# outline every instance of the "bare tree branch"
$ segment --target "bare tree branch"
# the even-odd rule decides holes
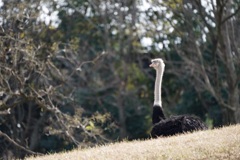
[[[35,155],[43,155],[43,154],[35,152],[32,151],[22,146],[9,137],[9,136],[1,131],[0,132],[0,136],[5,138],[5,139],[11,143],[15,146],[22,150],[23,150],[28,153]]]
[[[227,21],[239,13],[240,9],[240,4],[235,11],[233,11],[235,12],[231,14],[224,18],[223,19],[221,23],[222,24],[226,23]]]

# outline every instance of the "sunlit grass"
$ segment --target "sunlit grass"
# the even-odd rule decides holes
[[[194,159],[205,160],[212,159],[210,160],[229,159],[240,159],[240,125],[231,126],[218,129],[203,131],[170,137],[154,139],[142,141],[136,141],[115,143],[88,149],[77,149],[69,152],[54,154],[34,158],[32,157],[27,160],[92,160],[148,160],[156,159],[163,160],[192,160]]]

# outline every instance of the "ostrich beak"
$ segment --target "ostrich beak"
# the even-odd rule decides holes
[[[154,66],[152,62],[149,66],[149,67],[153,67]]]

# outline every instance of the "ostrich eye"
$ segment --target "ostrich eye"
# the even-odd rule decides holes
[[[154,61],[153,59],[152,63],[157,64],[157,61]]]

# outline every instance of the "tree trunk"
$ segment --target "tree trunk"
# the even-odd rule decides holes
[[[239,94],[239,90],[237,86],[233,89],[233,94],[229,95],[231,96],[230,98],[230,102],[235,110],[234,116],[235,120],[235,123],[240,123],[240,106],[239,99],[240,95]]]
[[[225,65],[225,70],[227,78],[226,80],[227,84],[228,87],[226,88],[228,91],[228,99],[227,104],[233,109],[227,109],[229,117],[228,120],[230,124],[240,123],[240,111],[239,96],[238,82],[237,67],[236,58],[238,58],[234,50],[233,43],[235,43],[236,39],[234,32],[235,29],[233,25],[233,19],[229,18],[225,23],[221,24],[219,24],[221,28],[219,43],[219,51],[220,49],[219,55]],[[227,5],[226,4],[227,12],[226,16],[232,15],[231,14],[231,6],[228,6],[233,3],[232,2]]]
[[[124,107],[121,102],[121,98],[120,97],[118,101],[119,101],[118,107],[119,115],[120,129],[120,137],[118,138],[122,139],[126,137],[127,135],[126,127],[125,122],[125,118]]]
[[[236,107],[235,115],[236,123],[240,123],[240,110],[239,106],[240,108],[239,104],[237,108]]]
[[[126,138],[127,134],[126,128],[126,124],[125,121],[126,121],[124,105],[123,100],[122,90],[123,88],[121,85],[119,92],[118,90],[117,99],[118,114],[119,116],[120,130],[120,134],[119,138],[121,139]]]
[[[236,123],[235,120],[235,112],[228,108],[223,107],[222,112],[223,117],[222,120],[222,124],[225,125],[235,124]]]

